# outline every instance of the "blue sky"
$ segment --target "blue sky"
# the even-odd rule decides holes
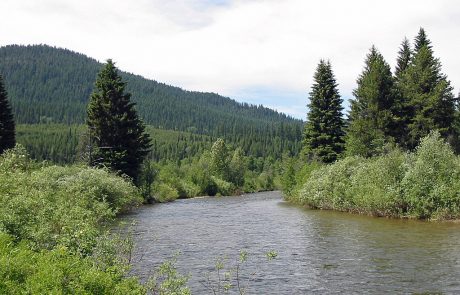
[[[320,59],[330,59],[339,87],[339,91],[345,101],[351,98],[366,55],[371,46],[375,45],[393,68],[400,43],[405,36],[412,40],[421,25],[426,29],[436,55],[441,59],[443,71],[451,81],[457,94],[460,84],[460,37],[460,6],[456,0],[393,0],[379,1],[357,0],[329,0],[317,1],[295,0],[137,0],[129,1],[107,0],[1,0],[0,5],[0,27],[5,28],[0,35],[0,45],[15,44],[47,44],[71,49],[102,61],[111,58],[116,61],[120,69],[190,90],[215,92],[241,101],[265,105],[287,113],[297,118],[305,119],[307,111],[306,106],[315,68]]]

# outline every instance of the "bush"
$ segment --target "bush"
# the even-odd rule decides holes
[[[16,144],[15,148],[4,151],[4,153],[0,155],[0,171],[5,172],[21,171],[25,171],[29,169],[31,163],[29,155],[24,147],[20,144]]]
[[[460,214],[460,158],[454,154],[450,146],[444,142],[438,132],[433,132],[422,140],[415,152],[411,154],[407,154],[395,149],[386,151],[386,154],[372,158],[348,157],[333,164],[322,167],[312,172],[297,195],[292,193],[291,200],[315,208],[358,212],[372,215],[438,219],[445,219],[458,218]]]
[[[414,157],[404,178],[402,184],[404,195],[409,205],[410,215],[420,218],[449,218],[460,215],[460,160],[458,156],[455,156],[450,146],[441,139],[439,133],[435,132],[423,139],[415,152]]]
[[[0,226],[0,230],[10,234],[16,241],[27,240],[34,249],[51,249],[59,245],[67,247],[69,251],[85,255],[90,255],[103,225],[113,220],[115,214],[138,204],[141,200],[137,189],[127,180],[119,177],[104,170],[76,166],[62,167],[54,166],[33,168],[28,164],[24,166],[14,164],[15,170],[0,170]],[[14,163],[24,163],[23,151],[12,150],[4,155],[0,161],[0,167],[10,166]]]
[[[0,232],[0,294],[146,294],[145,289],[141,286],[136,278],[125,278],[123,270],[112,267],[110,271],[105,271],[97,268],[91,259],[73,255],[67,248],[61,246],[54,249],[37,252],[30,250],[24,241],[16,246],[11,236]]]
[[[364,161],[351,177],[351,185],[347,194],[352,197],[354,206],[353,210],[378,216],[400,216],[406,213],[407,209],[407,205],[402,196],[400,184],[407,170],[406,161],[406,154],[398,150],[394,150],[388,154]]]
[[[216,185],[217,189],[217,193],[223,196],[227,196],[232,195],[234,194],[236,189],[234,185],[234,184],[231,183],[214,176],[212,176],[212,179],[213,181]]]
[[[192,182],[187,180],[182,180],[179,182],[179,186],[180,186],[178,190],[179,194],[179,197],[184,198],[189,198],[199,196],[201,192],[200,187]]]
[[[165,183],[160,183],[155,186],[154,190],[155,194],[155,200],[162,203],[164,202],[168,202],[176,200],[179,196],[177,189],[176,189]]]

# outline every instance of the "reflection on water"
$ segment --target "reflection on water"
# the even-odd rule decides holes
[[[406,293],[429,292],[460,293],[460,223],[441,223],[366,217],[337,212],[308,210],[285,203],[278,192],[269,192],[236,197],[208,198],[181,200],[172,203],[146,206],[123,218],[134,219],[137,223],[134,229],[136,244],[136,255],[133,272],[142,278],[147,277],[155,266],[179,252],[177,269],[184,274],[191,273],[190,285],[194,294],[210,294],[203,284],[208,272],[212,271],[216,258],[225,256],[231,259],[236,259],[240,250],[249,252],[249,258],[243,269],[248,273],[255,273],[249,289],[250,294],[361,293]],[[271,250],[277,251],[278,257],[269,263],[263,254]]]

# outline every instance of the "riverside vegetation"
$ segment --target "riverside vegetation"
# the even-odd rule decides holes
[[[358,80],[349,120],[342,120],[342,103],[329,62],[321,61],[316,71],[302,154],[297,158],[298,122],[264,108],[233,103],[213,94],[207,94],[219,107],[219,114],[225,114],[221,107],[226,105],[237,110],[238,117],[224,116],[225,120],[215,125],[217,116],[207,115],[208,105],[203,104],[201,111],[208,119],[204,125],[191,126],[177,115],[170,126],[178,137],[192,139],[193,149],[180,148],[178,138],[175,148],[156,148],[162,143],[149,143],[149,131],[138,118],[121,79],[112,63],[105,81],[97,81],[93,98],[106,102],[92,102],[92,112],[99,114],[88,120],[89,130],[78,133],[79,125],[19,125],[18,141],[27,140],[33,146],[35,142],[29,131],[38,129],[38,138],[53,128],[60,131],[57,142],[65,142],[62,147],[56,146],[55,158],[69,165],[61,166],[31,160],[26,150],[19,145],[4,152],[0,159],[0,293],[13,294],[40,293],[145,294],[190,294],[186,286],[187,278],[177,273],[173,262],[164,262],[147,285],[141,285],[136,278],[128,276],[131,246],[130,242],[108,234],[108,227],[117,215],[154,198],[158,201],[170,201],[180,197],[191,197],[199,195],[225,195],[274,189],[283,184],[287,199],[313,208],[332,209],[382,216],[437,219],[459,218],[460,212],[460,159],[453,150],[458,151],[459,118],[458,99],[452,95],[452,87],[440,70],[440,63],[434,56],[429,42],[422,28],[416,38],[415,51],[411,50],[407,41],[403,43],[394,78],[380,53],[373,47],[366,60],[366,67]],[[104,113],[110,96],[123,100],[115,109],[124,109],[134,124],[139,149],[130,154],[131,144],[117,146],[125,136],[103,142],[103,133],[115,126],[122,132],[126,116]],[[11,110],[17,111],[22,123],[52,122],[54,118],[40,116],[40,111],[32,108],[34,95],[24,100],[14,98],[13,108],[5,107],[0,119],[5,122],[11,121]],[[57,110],[61,119],[58,123],[82,123],[84,100],[71,105],[72,113],[65,113],[71,99],[67,96],[59,105],[49,101],[41,107],[50,111]],[[142,81],[147,85],[175,93],[159,96],[166,99],[184,91]],[[7,138],[16,124],[1,124],[0,139]],[[35,146],[34,153],[48,160],[48,149]],[[117,120],[113,126],[103,126],[105,114]],[[254,120],[246,118],[240,126],[241,114],[257,115]],[[16,138],[9,136],[10,140],[5,148],[11,148]],[[78,151],[85,164],[76,164]],[[1,90],[1,102],[6,101],[6,91]],[[170,159],[161,159],[161,153],[173,155]],[[188,93],[189,97],[196,98],[200,94]],[[39,53],[51,49],[38,47]],[[8,80],[16,75],[7,72]],[[12,93],[25,93],[18,88]],[[151,144],[155,150],[148,155]],[[18,49],[13,46],[2,51]],[[94,67],[94,61],[85,61]]]
[[[19,145],[10,150],[15,141],[15,126],[7,94],[0,79],[0,101],[3,107],[0,119],[0,139],[4,144],[0,158],[0,256],[0,293],[5,294],[43,293],[92,294],[190,294],[186,277],[177,273],[173,261],[167,261],[158,267],[146,284],[142,285],[136,277],[129,277],[132,243],[129,238],[121,238],[109,232],[109,227],[117,215],[134,208],[155,195],[156,201],[170,201],[180,197],[191,197],[202,194],[215,195],[228,195],[246,191],[269,190],[276,186],[273,168],[275,161],[269,156],[266,161],[245,156],[241,148],[229,149],[223,139],[217,139],[209,150],[199,155],[176,161],[153,162],[151,157],[145,161],[151,147],[150,138],[130,101],[130,94],[124,92],[125,85],[113,63],[109,60],[98,76],[88,109],[87,136],[76,139],[77,130],[85,127],[68,127],[64,136],[59,136],[62,125],[47,125],[35,126],[38,136],[25,137],[36,146],[36,140],[47,145],[49,141],[39,141],[45,133],[55,134],[58,130],[57,143],[68,142],[63,147],[57,147],[59,158],[65,160],[76,157],[73,148],[80,146],[80,164],[57,166],[48,161],[38,162],[31,160],[25,148]],[[49,152],[46,148],[34,152],[43,154]]]
[[[403,40],[394,77],[390,68],[376,48],[372,47],[366,59],[364,69],[357,81],[358,86],[354,93],[355,99],[351,100],[351,109],[348,121],[342,118],[342,101],[338,93],[330,62],[321,61],[314,76],[315,82],[312,87],[310,107],[304,134],[304,144],[302,156],[296,160],[291,158],[284,165],[283,185],[286,199],[313,208],[346,211],[381,216],[427,219],[455,219],[460,217],[460,158],[454,153],[459,151],[460,118],[459,99],[452,94],[452,88],[446,76],[441,73],[441,63],[433,55],[431,43],[424,30],[420,28],[413,51],[407,39]]]
[[[378,216],[427,219],[456,219],[460,217],[460,157],[454,154],[450,145],[443,140],[437,131],[422,139],[419,146],[412,152],[405,152],[397,148],[390,148],[381,155],[370,158],[366,158],[359,156],[350,156],[328,165],[305,166],[303,172],[299,177],[297,186],[295,177],[291,183],[290,190],[285,196],[290,201],[316,209],[331,209]]]

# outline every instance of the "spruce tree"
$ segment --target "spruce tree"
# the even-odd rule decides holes
[[[421,28],[415,40],[415,51],[411,63],[402,76],[399,83],[399,88],[407,101],[410,111],[411,117],[408,127],[409,139],[408,148],[414,148],[422,137],[428,135],[431,130],[437,129],[446,138],[453,134],[453,125],[455,114],[455,100],[450,83],[447,79],[447,76],[441,73],[441,64],[439,59],[435,58],[433,52],[430,41],[427,37],[425,31]]]
[[[395,70],[395,98],[392,110],[394,117],[394,137],[396,142],[403,148],[407,149],[409,145],[409,135],[408,126],[413,115],[412,114],[408,99],[403,93],[400,83],[402,78],[406,71],[410,67],[413,54],[408,38],[404,38],[398,53],[396,69]]]
[[[359,155],[369,157],[380,153],[386,142],[393,141],[395,134],[395,120],[393,112],[395,97],[394,84],[394,80],[391,73],[391,69],[377,49],[373,46],[367,56],[364,69],[357,81],[358,86],[353,92],[355,99],[351,101],[350,123],[347,135],[346,145],[347,153],[351,155]]]
[[[428,38],[424,29],[422,28],[420,28],[418,33],[416,37],[415,38],[414,47],[415,53],[418,53],[421,49],[421,48],[425,46],[431,49],[431,42]]]
[[[11,107],[8,100],[8,96],[4,86],[3,78],[0,74],[0,155],[7,149],[13,148],[15,145],[15,124]]]
[[[449,141],[457,154],[459,154],[460,152],[460,92],[457,97],[455,99],[455,106],[456,106],[455,110],[453,126],[453,133]]]
[[[404,38],[399,51],[398,53],[396,69],[395,70],[395,76],[398,80],[408,67],[409,67],[412,55],[412,52],[408,38]]]
[[[150,148],[150,139],[147,133],[145,133],[145,127],[143,123],[139,118],[135,109],[135,104],[130,101],[131,93],[125,93],[126,82],[123,82],[114,63],[109,59],[98,75],[93,92],[91,95],[87,111],[87,124],[91,139],[91,143],[95,148],[90,158],[91,165],[108,167],[118,173],[125,174],[137,180],[142,162],[148,153]]]
[[[314,77],[314,82],[310,94],[309,110],[304,131],[304,136],[303,153],[311,159],[326,163],[334,162],[344,150],[344,140],[343,142],[345,122],[342,116],[342,100],[337,89],[337,85],[330,62],[321,60],[318,65]]]

